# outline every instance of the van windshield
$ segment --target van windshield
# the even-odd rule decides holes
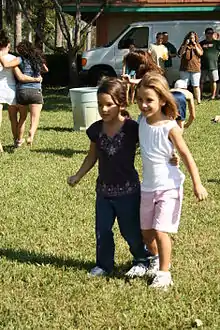
[[[124,32],[131,26],[129,25],[127,26],[121,31],[119,35],[118,35],[111,41],[103,46],[104,47],[109,47],[114,44],[117,39],[123,34],[124,34]]]

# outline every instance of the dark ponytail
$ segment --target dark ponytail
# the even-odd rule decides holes
[[[10,42],[10,41],[5,31],[4,30],[0,30],[0,50],[3,48],[7,47]]]

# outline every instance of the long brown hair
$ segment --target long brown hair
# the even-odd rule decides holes
[[[135,50],[128,54],[125,59],[125,62],[129,70],[134,70],[136,73],[136,78],[139,79],[143,77],[145,73],[154,71],[160,74],[163,74],[163,70],[159,67],[157,65],[150,54],[142,50]]]
[[[190,39],[190,35],[191,37],[192,33],[195,37],[195,42],[198,43],[199,42],[199,38],[197,33],[193,31],[189,31],[191,32],[188,32],[184,38],[182,45],[184,45],[186,43],[187,39]]]
[[[35,47],[32,43],[27,40],[24,40],[18,44],[17,49],[17,50],[19,54],[24,60],[28,60],[29,61],[31,66],[34,73],[38,75],[40,72],[45,62],[43,55],[40,50]]]
[[[126,84],[121,80],[116,78],[106,77],[101,80],[99,85],[98,88],[97,95],[102,94],[109,94],[113,100],[116,105],[120,107],[126,107]]]
[[[140,82],[137,87],[137,91],[140,87],[147,88],[145,89],[150,88],[152,89],[158,94],[159,98],[165,102],[165,104],[161,109],[164,114],[168,117],[174,119],[178,116],[178,111],[177,107],[176,102],[172,94],[169,90],[169,87],[167,81],[164,77],[159,74],[155,72],[151,72],[146,74],[145,74],[143,78]]]

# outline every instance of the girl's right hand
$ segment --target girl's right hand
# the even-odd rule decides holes
[[[171,158],[170,157],[169,163],[173,166],[175,166],[179,167],[180,162],[180,158],[176,152],[174,151]]]
[[[79,178],[75,175],[68,177],[67,182],[70,186],[74,186],[75,185],[79,182]]]
[[[35,81],[41,83],[42,83],[43,80],[41,74],[40,76],[35,78]]]
[[[202,184],[199,185],[194,187],[194,193],[198,200],[199,201],[205,200],[207,198],[208,194],[205,188]]]

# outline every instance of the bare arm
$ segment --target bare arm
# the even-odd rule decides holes
[[[152,44],[150,44],[148,50],[146,51],[150,54],[152,54]]]
[[[184,124],[184,128],[188,128],[191,124],[195,118],[196,116],[195,109],[194,98],[192,93],[188,91],[189,93],[186,97],[187,102],[189,111],[189,117],[185,125]]]
[[[122,76],[124,76],[126,71],[126,63],[124,58],[123,63],[122,72]]]
[[[136,79],[130,78],[130,76],[126,74],[121,76],[123,77],[121,78],[126,79],[124,80],[131,84],[135,84],[135,85],[139,83],[142,79],[138,79],[134,78]]]
[[[181,58],[182,54],[183,56],[184,54],[185,53],[187,48],[187,44],[185,44],[181,46],[178,52],[178,54]]]
[[[199,45],[201,44],[195,44],[195,49],[197,53],[198,56],[202,56],[203,54],[203,50],[201,46]]]
[[[11,61],[6,60],[2,55],[0,58],[0,61],[4,68],[13,68],[19,65],[20,63],[20,59],[21,58],[17,57]]]
[[[84,175],[92,169],[95,164],[97,160],[96,144],[93,142],[91,142],[89,151],[82,164],[80,168],[75,175],[69,177],[67,181],[70,186],[73,186],[81,180]]]
[[[47,73],[49,70],[46,64],[44,63],[43,62],[42,71],[43,73]]]
[[[181,130],[177,127],[175,127],[169,131],[169,137],[172,142],[179,153],[191,177],[193,184],[195,197],[196,196],[200,202],[202,200],[207,197],[207,192],[205,188],[202,185],[198,169],[194,160],[182,136]]]
[[[33,77],[29,76],[23,74],[19,68],[20,67],[15,67],[13,70],[15,77],[20,81],[25,83],[32,82],[40,82],[42,81],[42,77],[41,76],[37,77]]]
[[[137,84],[143,79],[138,79],[134,78],[136,79],[130,78],[129,81],[131,84]]]

